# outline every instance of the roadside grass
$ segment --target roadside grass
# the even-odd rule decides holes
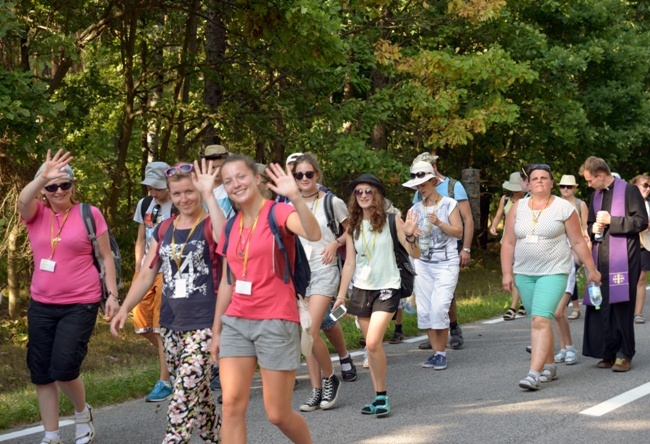
[[[154,347],[147,341],[134,333],[131,321],[126,326],[121,341],[110,335],[108,323],[99,319],[89,346],[89,351],[83,365],[82,378],[86,386],[88,401],[93,406],[107,405],[143,397],[151,390],[158,377],[158,355]],[[30,382],[25,362],[27,335],[26,318],[8,321],[0,318],[0,405],[0,430],[40,420],[35,389]],[[498,254],[475,251],[471,267],[462,270],[457,288],[458,317],[460,325],[500,315],[506,310],[511,297],[501,289],[501,274]],[[352,350],[360,348],[359,339],[363,336],[354,321],[354,317],[346,315],[341,321],[348,348]],[[406,337],[419,335],[416,315],[404,313],[403,322],[403,331]],[[60,412],[62,416],[71,415],[73,410],[67,398],[61,396]],[[385,336],[386,341],[392,336],[394,328],[391,324]]]

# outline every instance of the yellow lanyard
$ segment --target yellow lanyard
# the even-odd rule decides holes
[[[55,218],[53,209],[51,211],[51,253],[50,260],[53,258],[56,248],[61,240],[60,236],[63,228],[69,216],[72,205],[66,210],[64,218],[59,228],[55,238],[54,233],[54,218]]]
[[[181,264],[183,253],[185,247],[189,241],[194,231],[202,219],[204,214],[202,209],[190,231],[185,241],[181,247],[179,256],[177,257],[175,253],[175,233],[177,225],[179,219],[178,218],[174,221],[173,226],[172,236],[171,243],[171,254],[173,258],[177,265],[177,271],[180,275],[181,269]]]
[[[544,210],[548,205],[552,196],[549,196],[549,197],[546,203],[536,216],[535,215],[533,208],[534,204],[534,201],[532,197],[530,199],[530,205],[532,221],[532,234],[536,233],[535,232],[536,226],[542,213]]]
[[[365,254],[368,258],[368,262],[370,262],[371,257],[370,252],[372,250],[374,253],[375,244],[377,235],[377,231],[373,231],[373,234],[372,249],[369,249],[367,241],[365,235],[364,223],[362,221],[361,227],[361,231],[364,248]]]
[[[263,199],[262,204],[248,234],[244,249],[243,268],[242,278],[246,279],[247,266],[249,255],[249,251],[250,241],[253,233],[256,227],[262,210],[267,199]],[[242,214],[240,221],[239,240],[238,244],[242,243],[241,242],[244,225],[244,215]]]

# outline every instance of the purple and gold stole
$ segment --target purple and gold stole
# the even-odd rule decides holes
[[[629,266],[627,250],[627,236],[624,234],[609,234],[609,274],[608,278],[609,296],[609,304],[625,302],[629,302]],[[610,216],[625,217],[625,196],[626,182],[615,177]],[[594,212],[597,213],[597,209],[602,209],[603,194],[603,190],[597,190],[594,196],[593,203]],[[592,256],[596,265],[598,265],[598,243],[593,243],[592,250]],[[592,305],[588,296],[588,288],[586,288],[583,301],[585,305]]]

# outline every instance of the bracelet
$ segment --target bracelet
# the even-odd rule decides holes
[[[337,238],[335,238],[335,240],[339,246],[340,247],[342,247],[343,246],[339,239]]]
[[[414,240],[415,236],[416,235],[412,234],[410,235],[405,235],[405,237],[408,241],[410,239],[408,238],[413,238]]]
[[[346,297],[344,296],[337,296],[336,299],[339,300],[345,301],[346,299]]]

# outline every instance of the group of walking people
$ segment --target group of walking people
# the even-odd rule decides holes
[[[402,184],[419,195],[404,219],[393,213],[383,182],[367,172],[351,182],[347,205],[323,186],[323,175],[316,157],[308,153],[291,155],[285,169],[274,163],[265,168],[245,156],[228,153],[224,147],[213,145],[200,162],[148,165],[143,182],[153,199],[140,201],[133,220],[140,224],[135,259],[137,273],[123,303],[119,305],[106,223],[98,209],[92,208],[107,284],[106,318],[111,322],[111,332],[118,337],[133,309],[135,328],[159,348],[161,364],[160,379],[146,400],[170,399],[164,443],[188,442],[195,427],[204,442],[246,443],[246,413],[252,379],[259,365],[266,416],[294,443],[312,442],[306,419],[292,408],[293,390],[301,352],[301,315],[298,301],[305,296],[312,325],[303,327],[302,334],[312,337],[306,355],[312,391],[299,410],[306,412],[335,407],[341,393],[341,381],[334,371],[328,350],[318,331],[325,327],[339,354],[343,381],[356,380],[356,368],[328,314],[343,305],[356,317],[365,338],[374,397],[360,408],[361,414],[384,417],[392,413],[386,382],[387,365],[382,340],[400,304],[403,267],[396,259],[398,247],[409,255],[415,270],[414,290],[419,328],[426,331],[433,353],[422,365],[439,371],[447,368],[446,348],[450,327],[460,333],[455,317],[455,290],[461,265],[468,265],[470,250],[466,237],[468,218],[458,200],[440,192],[447,180],[436,171],[436,156],[416,159],[410,169],[410,180]],[[76,196],[71,153],[48,153],[44,163],[19,196],[19,211],[28,228],[35,264],[30,305],[28,363],[45,429],[43,444],[58,444],[58,389],[62,390],[75,406],[76,444],[93,443],[95,434],[92,414],[79,373],[103,294]],[[506,290],[518,289],[525,311],[533,319],[531,369],[519,385],[532,390],[557,377],[551,323],[573,268],[571,249],[589,272],[588,281],[600,284],[597,256],[590,254],[585,230],[572,203],[552,195],[553,177],[548,165],[531,165],[522,172],[521,183],[528,183],[531,190],[510,199],[502,249],[503,285]],[[609,292],[604,284],[602,311],[587,310],[586,324],[603,323],[602,312],[614,313],[606,319],[621,334],[598,348],[595,332],[582,351],[619,367],[635,353],[625,321],[636,312],[609,301]],[[640,213],[641,198],[626,188],[625,204],[611,209],[611,217],[601,217],[589,206],[588,234],[626,235],[630,254],[640,249],[630,235],[648,228],[647,215]],[[312,276],[304,295],[297,294],[293,279],[286,279],[284,266],[296,264],[299,247],[304,251]],[[216,362],[222,389],[222,415],[218,412],[209,385]],[[636,289],[641,264],[635,256],[627,262],[631,288]],[[631,206],[635,207],[632,222],[618,219]],[[601,170],[586,165],[584,176],[599,174]],[[563,357],[570,359],[570,336]],[[605,197],[601,207],[608,210],[611,200]]]

